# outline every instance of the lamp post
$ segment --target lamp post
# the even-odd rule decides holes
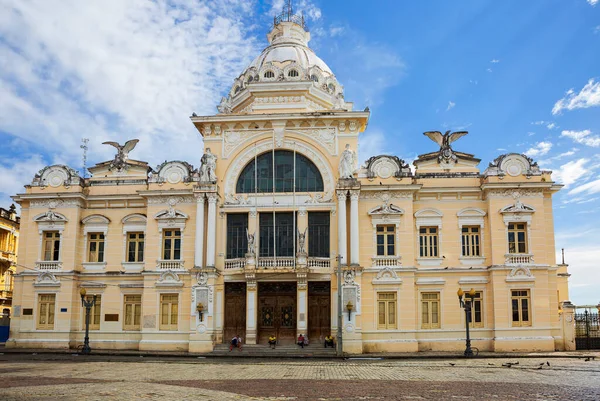
[[[85,332],[84,343],[82,351],[82,354],[88,355],[91,353],[91,349],[89,345],[89,330],[90,316],[91,308],[95,305],[96,299],[96,295],[93,295],[93,298],[90,300],[86,300],[85,295],[86,297],[86,292],[85,288],[81,288],[80,293],[82,302],[82,306],[86,308],[85,327]]]
[[[466,295],[463,290],[459,288],[457,292],[458,297],[460,306],[464,309],[465,313],[466,333],[466,347],[464,353],[464,357],[473,357],[473,352],[471,348],[471,342],[470,338],[469,325],[471,318],[471,311],[473,300],[477,292],[472,288]],[[467,301],[467,295],[471,299]],[[463,295],[465,295],[464,301],[463,299]]]
[[[199,314],[200,322],[204,321],[203,320],[203,315],[204,305],[202,303],[198,303],[196,307],[196,311],[197,310]]]
[[[342,337],[343,314],[342,303],[342,290],[341,286],[342,278],[342,268],[341,264],[342,256],[338,255],[336,258],[337,262],[337,298],[338,314],[337,331],[336,335],[337,339],[336,348],[336,355],[340,357],[343,356]]]

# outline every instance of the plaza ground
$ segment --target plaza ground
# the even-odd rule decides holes
[[[221,358],[195,358],[124,356],[83,356],[75,354],[20,354],[4,353],[0,358],[0,399],[5,400],[248,400],[406,400],[410,399],[435,400],[600,400],[600,358],[588,361],[584,358],[498,358],[456,359],[349,359],[345,360]]]

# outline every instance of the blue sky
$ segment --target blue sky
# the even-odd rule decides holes
[[[566,187],[554,197],[557,250],[564,246],[571,273],[571,299],[578,304],[597,304],[600,300],[600,150],[600,0],[532,0],[522,1],[463,0],[459,2],[424,0],[418,1],[296,0],[294,5],[306,15],[313,39],[310,44],[345,86],[346,100],[355,102],[355,110],[370,106],[372,117],[358,149],[361,161],[376,153],[393,153],[410,162],[419,154],[434,150],[434,144],[421,134],[427,130],[466,129],[471,133],[456,143],[456,149],[481,157],[481,170],[498,155],[507,152],[528,153]],[[4,208],[43,165],[63,162],[79,170],[81,163],[80,138],[90,138],[89,165],[112,157],[112,149],[100,144],[107,140],[142,139],[132,156],[155,165],[167,159],[182,159],[198,166],[202,142],[187,117],[193,112],[206,115],[215,113],[220,97],[228,92],[233,80],[266,45],[266,34],[275,12],[281,9],[282,0],[194,0],[20,1],[0,0],[0,200]]]

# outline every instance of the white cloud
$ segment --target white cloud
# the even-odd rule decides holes
[[[13,202],[9,196],[24,192],[24,185],[31,182],[36,172],[43,168],[46,164],[40,155],[22,155],[18,158],[12,159],[3,158],[0,163],[0,207],[6,208]]]
[[[332,37],[340,36],[344,33],[345,29],[344,27],[340,26],[331,26],[329,29],[329,35]]]
[[[537,133],[534,132],[527,132],[528,136],[533,136]]]
[[[584,157],[580,159],[571,161],[562,165],[561,165],[559,169],[553,172],[553,177],[556,182],[559,182],[565,185],[565,188],[567,188],[576,182],[590,172],[586,165],[590,161]],[[571,194],[572,190],[568,193]]]
[[[587,0],[587,1],[590,5],[595,6],[597,4],[599,0]]]
[[[547,127],[547,128],[551,130],[555,128],[559,128],[558,127],[554,122],[552,122],[548,124]]]
[[[490,73],[493,71],[491,68],[487,68],[487,70],[486,71]]]
[[[372,129],[367,131],[359,137],[358,152],[359,163],[362,165],[370,157],[386,153],[386,144],[385,137],[382,131],[376,129]]]
[[[0,13],[0,108],[0,130],[19,138],[48,154],[48,159],[78,165],[80,157],[79,141],[82,136],[90,138],[90,162],[111,158],[114,150],[99,144],[105,140],[124,141],[135,137],[141,140],[135,151],[134,158],[156,163],[165,159],[182,159],[197,163],[202,141],[188,118],[193,111],[199,114],[213,114],[220,97],[228,91],[232,81],[259,51],[256,39],[248,34],[239,15],[251,15],[253,3],[243,0],[216,1],[158,0],[151,2],[131,0],[109,0],[101,2],[83,2],[76,0],[50,2],[41,0],[33,2],[13,2]],[[169,151],[167,155],[157,144],[167,144]]]
[[[587,146],[594,147],[600,147],[600,136],[596,135],[591,135],[591,130],[573,131],[563,130],[560,137],[567,137],[572,139],[576,142]]]
[[[497,59],[492,59],[490,62],[494,64],[498,63],[501,61]]]
[[[549,123],[549,122],[541,120],[539,121],[531,122],[532,125],[544,125]]]
[[[552,115],[560,114],[563,109],[570,110],[600,106],[600,82],[595,82],[594,79],[590,79],[586,85],[581,90],[577,95],[573,89],[569,90],[563,98],[556,102],[552,110]]]
[[[565,248],[565,262],[569,265],[568,272],[572,275],[569,279],[570,299],[575,305],[597,304],[599,300],[597,288],[600,283],[600,271],[597,267],[598,260],[600,259],[600,250],[594,242],[589,240],[584,245],[581,241],[590,238],[597,238],[600,233],[596,230],[594,231],[584,230],[589,232],[588,236],[579,238],[575,240],[561,240],[561,233],[557,233],[556,238],[556,258],[557,262],[561,262],[561,248]]]
[[[568,194],[571,195],[583,194],[590,195],[598,193],[600,193],[600,179],[597,179],[597,180],[586,183],[571,190]]]
[[[594,29],[594,33],[596,34],[600,33],[600,25],[596,26]]]
[[[455,102],[449,101],[448,104],[446,111],[448,111],[455,107],[456,103],[455,105]]]
[[[478,81],[476,80],[469,80],[469,81],[471,84],[478,85]]]
[[[545,142],[539,142],[533,147],[529,149],[525,152],[526,155],[532,157],[542,156],[548,153],[551,149],[553,145],[551,142],[543,141]]]

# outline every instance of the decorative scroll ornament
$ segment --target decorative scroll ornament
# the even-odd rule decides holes
[[[206,286],[208,282],[208,273],[204,272],[198,272],[196,275],[196,280],[199,286]]]
[[[450,144],[463,136],[467,135],[469,133],[466,131],[462,131],[451,133],[450,129],[444,134],[438,131],[433,131],[425,132],[424,135],[428,137],[433,141],[437,143],[440,147],[438,154],[438,163],[443,163],[448,164],[457,162],[457,157],[451,148]]]
[[[365,167],[367,170],[367,178],[372,178],[379,177],[383,179],[389,178],[393,176],[397,178],[407,177],[412,175],[409,165],[404,160],[400,159],[396,156],[388,155],[381,155],[377,156],[374,156],[368,159],[365,163]]]
[[[351,285],[356,284],[355,281],[355,276],[356,274],[354,270],[348,270],[344,272],[344,283],[347,285]]]
[[[315,194],[305,201],[305,203],[311,204],[322,203],[328,203],[332,201],[333,199],[333,193],[328,192],[330,193],[321,194],[319,193]]]
[[[102,144],[111,145],[117,149],[117,153],[114,159],[111,163],[109,167],[110,171],[116,170],[118,172],[123,172],[121,171],[126,170],[130,167],[127,162],[128,158],[128,154],[133,150],[139,141],[138,139],[133,139],[128,141],[123,145],[118,144],[120,143],[110,141],[104,142]]]

